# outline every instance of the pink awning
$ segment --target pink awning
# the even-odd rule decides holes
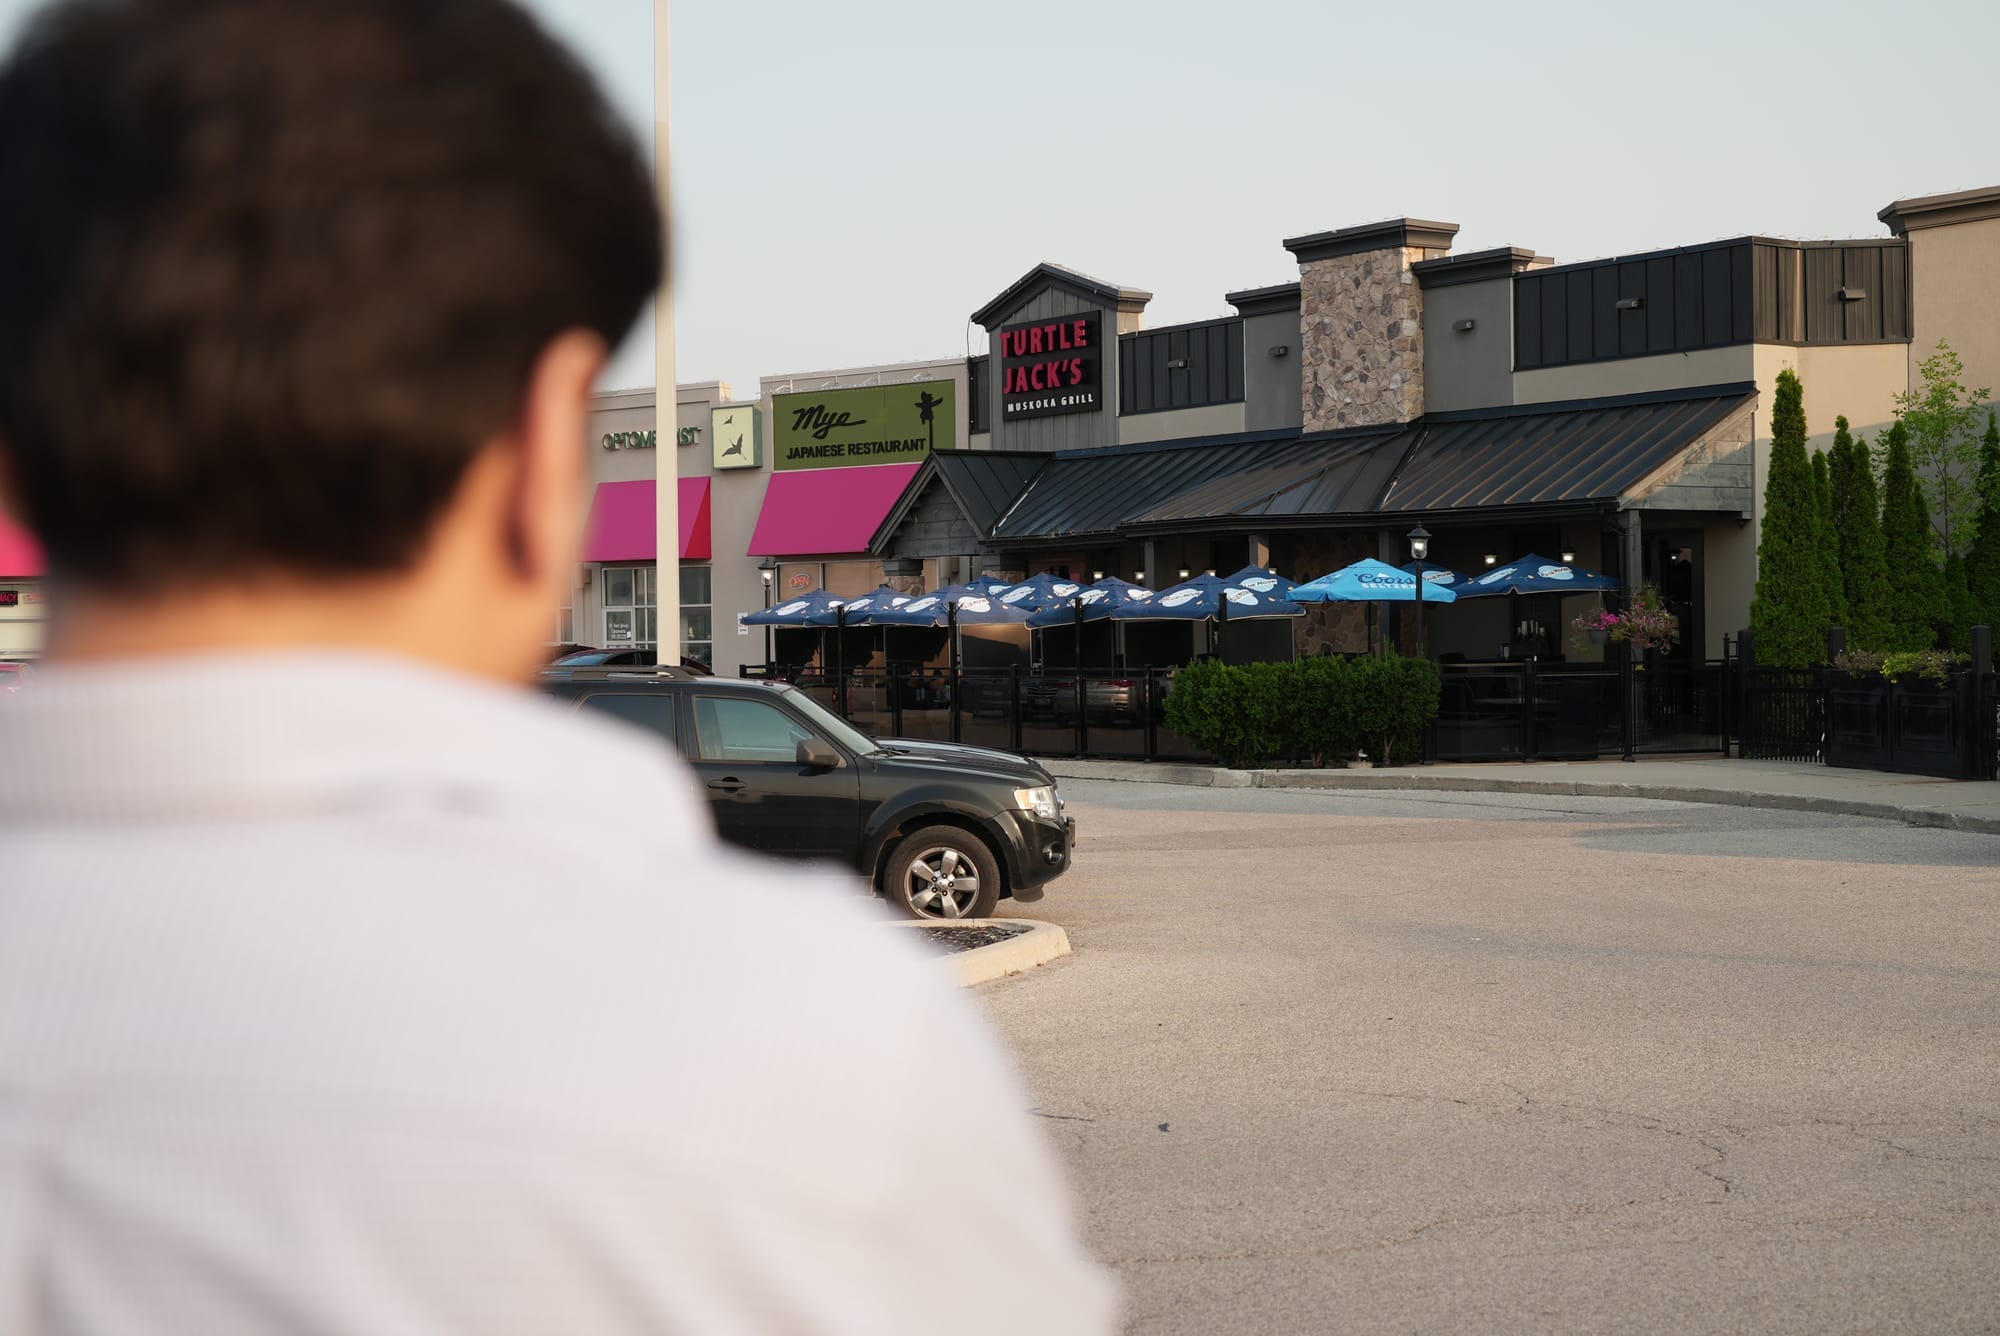
[[[582,559],[588,562],[648,561],[657,559],[656,518],[656,483],[650,480],[600,483],[595,490],[585,533]],[[679,559],[705,561],[712,557],[709,477],[678,479]]]
[[[764,556],[826,555],[865,552],[873,535],[919,469],[920,463],[908,463],[773,472],[749,548],[749,555]]]
[[[10,522],[4,514],[0,514],[0,578],[17,578],[38,577],[44,574],[44,553],[38,541],[26,530]]]

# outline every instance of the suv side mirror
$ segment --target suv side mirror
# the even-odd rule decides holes
[[[816,769],[836,769],[840,763],[840,756],[829,744],[817,738],[799,739],[795,749],[795,759],[798,766]]]

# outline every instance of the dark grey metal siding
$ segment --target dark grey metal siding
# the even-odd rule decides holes
[[[1234,317],[1219,320],[1120,335],[1118,353],[1120,414],[1133,414],[1241,402],[1244,397],[1244,321]]]
[[[1717,347],[1750,341],[1754,334],[1751,242],[1747,239],[1716,246],[1523,273],[1515,276],[1515,366],[1517,370]],[[1638,303],[1621,310],[1620,301]]]
[[[1909,337],[1907,247],[1901,240],[1796,244],[1746,238],[1706,246],[1522,273],[1515,277],[1515,370],[1520,370],[1737,345],[1753,342],[1827,343],[1895,341]],[[1866,296],[1841,298],[1841,288]]]
[[[989,375],[988,401],[994,448],[1013,451],[1049,451],[1094,448],[1116,444],[1116,387],[1107,383],[1101,386],[1102,407],[1097,410],[1006,421],[1000,412],[1000,376]],[[995,330],[999,325],[1097,313],[1101,316],[1100,328],[1106,337],[1116,328],[1117,310],[1096,305],[1069,292],[1057,289],[1045,289],[1014,310],[996,318]],[[1116,375],[1115,359],[1105,357],[1100,375],[1107,380]],[[997,355],[999,337],[995,333],[991,357]]]
[[[989,385],[991,374],[991,359],[987,355],[967,359],[967,376],[969,407],[968,434],[984,433],[990,431],[989,408]]]
[[[1910,337],[1907,245],[1900,241],[1856,244],[1842,243],[1802,246],[1804,332],[1798,341],[1813,343],[1901,341]]]

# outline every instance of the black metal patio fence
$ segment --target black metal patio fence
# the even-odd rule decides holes
[[[1168,725],[1165,707],[1176,670],[1165,668],[1075,670],[872,668],[836,676],[780,666],[768,674],[746,668],[745,676],[770,676],[791,682],[865,733],[989,747],[1035,755],[1174,761],[1211,761]],[[1494,665],[1442,665],[1442,710],[1427,739],[1427,759],[1441,761],[1593,759],[1601,756],[1724,752],[1729,739],[1729,666],[1720,662],[1687,666],[1652,666],[1641,671],[1594,665],[1522,663]]]

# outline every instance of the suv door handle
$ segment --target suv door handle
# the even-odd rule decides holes
[[[743,789],[748,786],[742,781],[733,777],[727,777],[706,782],[708,788],[721,791],[732,792]]]

